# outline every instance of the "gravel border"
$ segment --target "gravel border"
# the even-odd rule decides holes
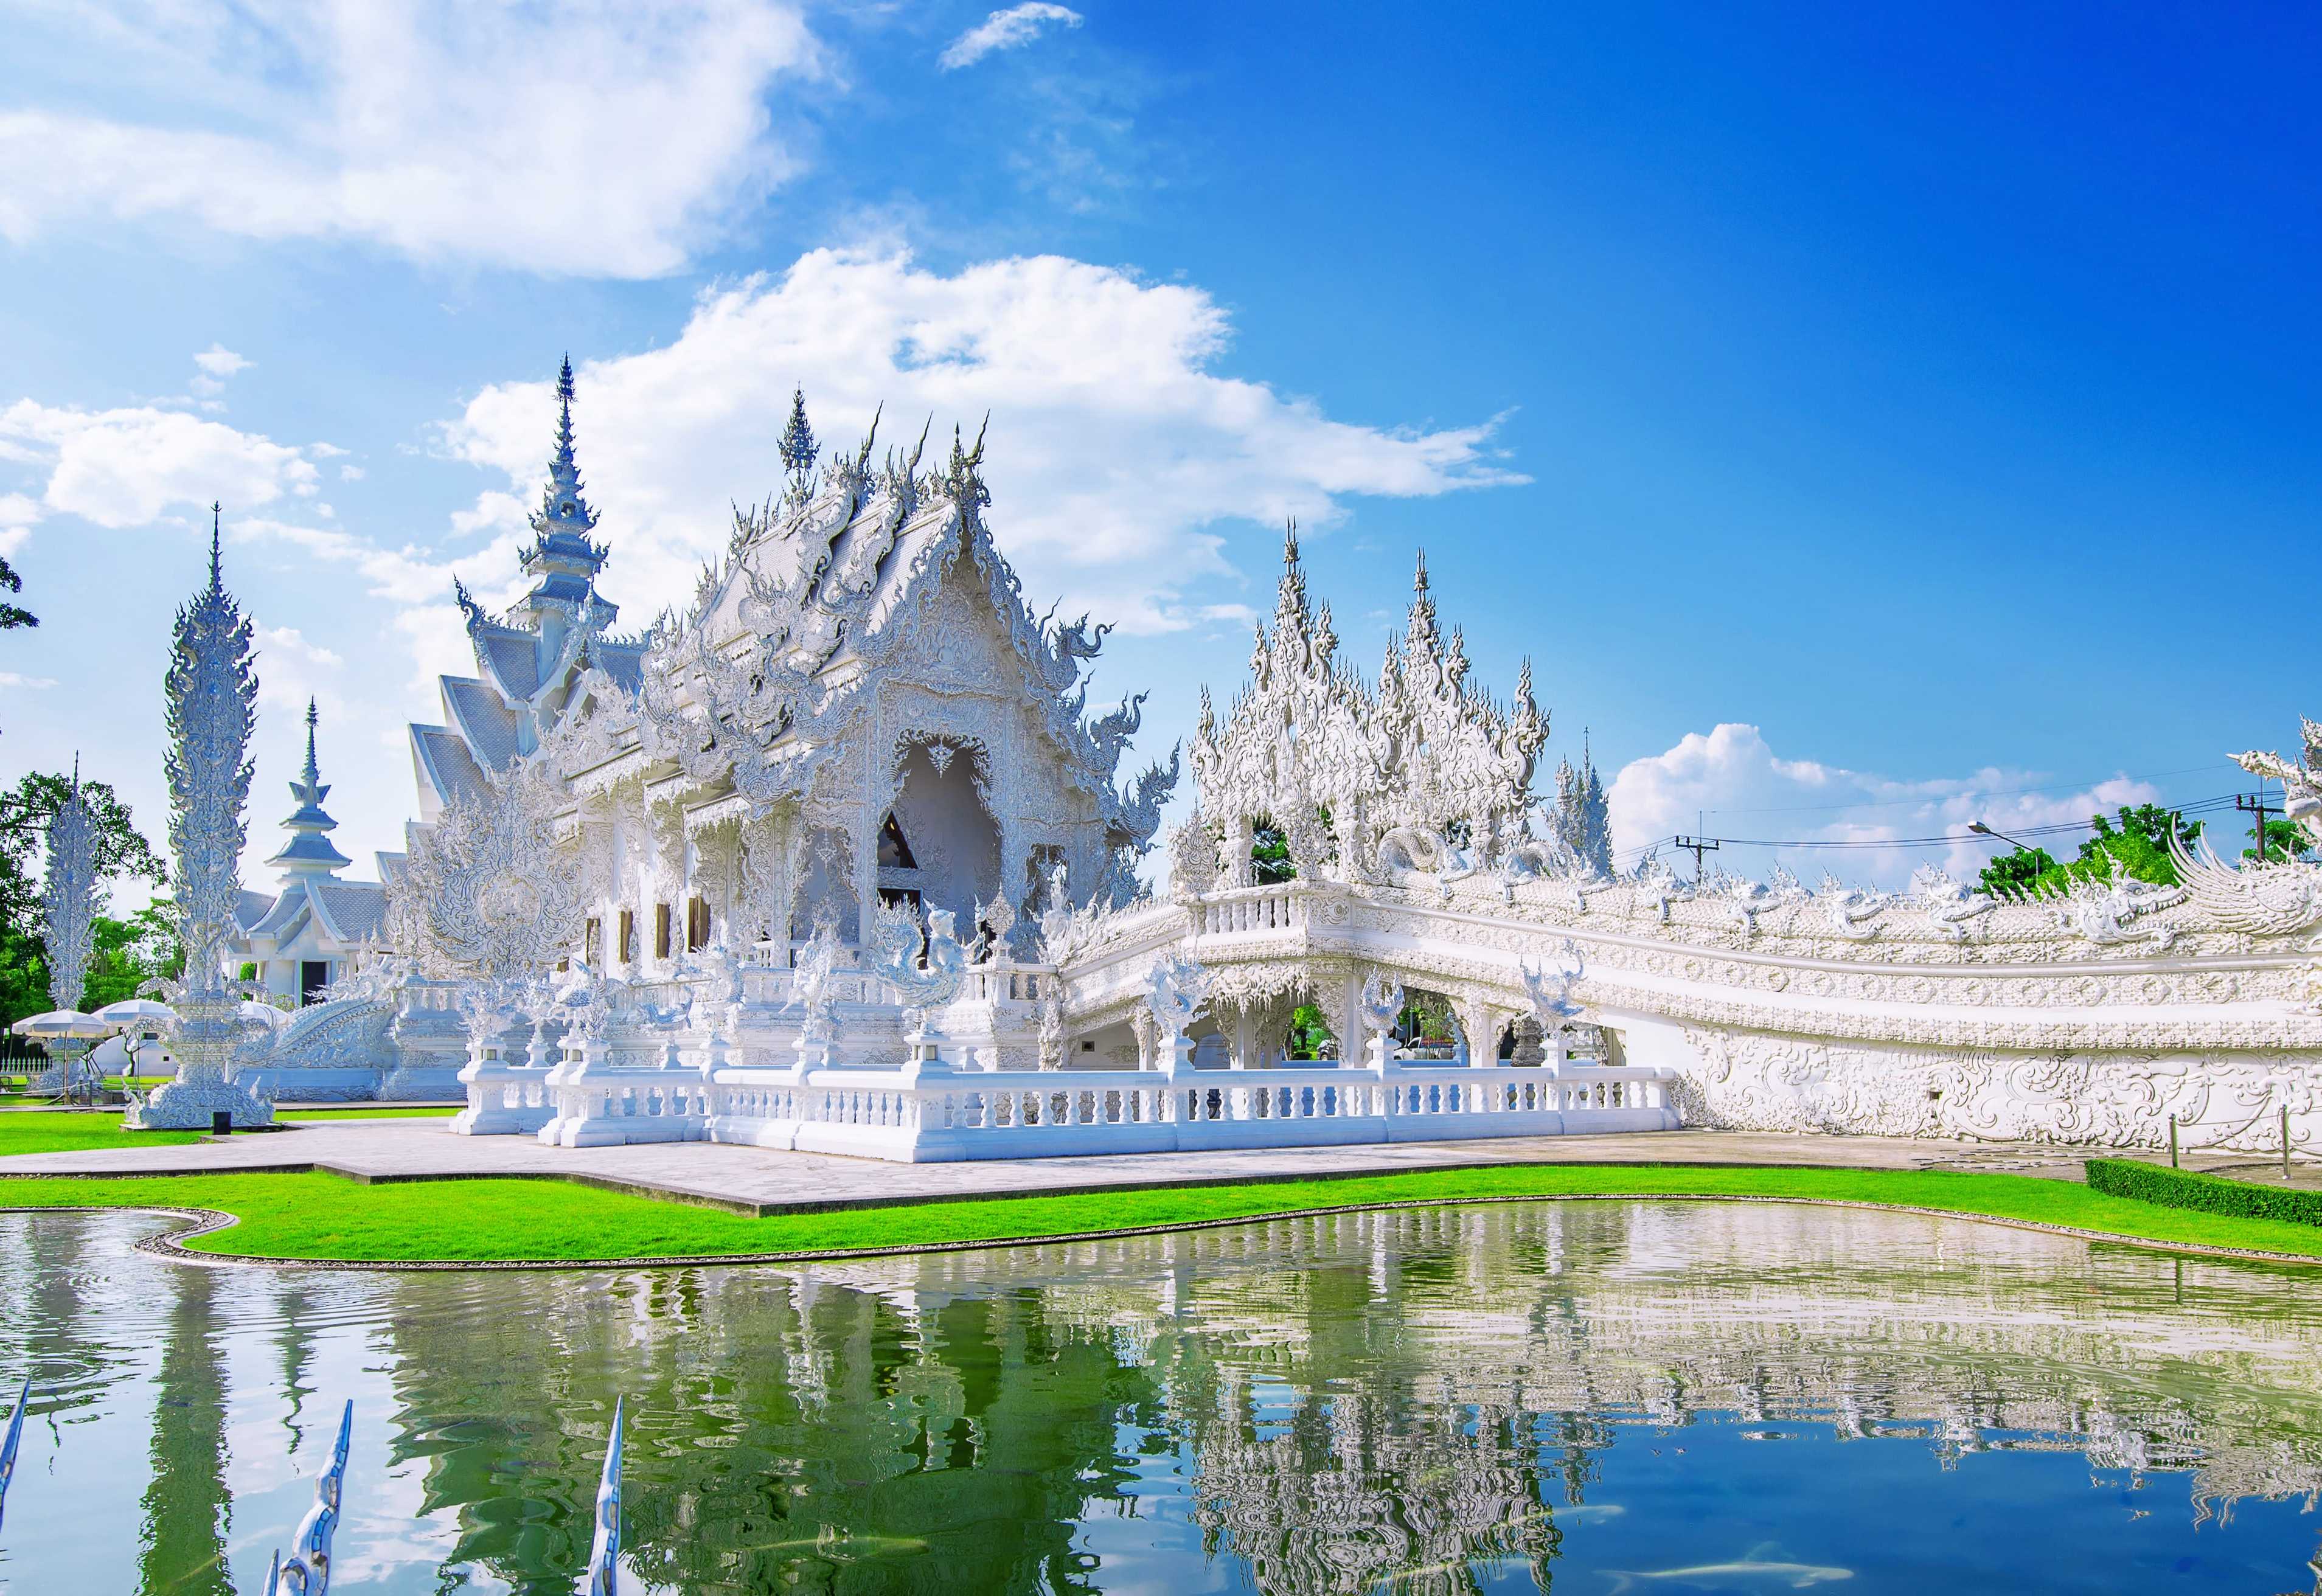
[[[1676,1194],[1660,1191],[1411,1199],[1304,1208],[1266,1214],[1046,1235],[826,1250],[584,1260],[487,1260],[377,1261],[279,1258],[196,1251],[182,1243],[237,1226],[237,1218],[219,1210],[165,1206],[131,1208],[69,1206],[0,1209],[10,1212],[142,1212],[176,1216],[187,1223],[133,1244],[137,1250],[178,1263],[206,1266],[387,1272],[462,1271],[593,1272],[764,1264],[794,1265],[1067,1244],[1216,1229],[1275,1221],[1376,1211],[1522,1202],[1632,1201],[1785,1204],[1916,1215],[2122,1245],[2163,1253],[2322,1268],[2322,1256],[2137,1237],[2106,1231],[1926,1207],[1835,1199],[1743,1194]]]

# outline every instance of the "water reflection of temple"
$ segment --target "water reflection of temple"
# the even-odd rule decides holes
[[[1466,1591],[1471,1559],[1544,1573],[1558,1546],[1557,1514],[1584,1504],[1598,1454],[1628,1428],[1716,1421],[1923,1438],[1937,1468],[1976,1450],[2079,1452],[2093,1469],[2189,1472],[2195,1512],[2322,1490],[2322,1404],[2311,1389],[2322,1311],[2285,1312],[2281,1280],[2263,1272],[1916,1218],[1778,1208],[1569,1203],[1352,1215],[1217,1231],[782,1271],[678,1270],[602,1277],[396,1282],[401,1400],[434,1420],[431,1503],[462,1513],[461,1556],[503,1569],[577,1556],[595,1451],[612,1391],[633,1394],[629,1535],[644,1572],[676,1590],[1081,1589],[1075,1527],[1091,1517],[1141,1511],[1132,1478],[1138,1457],[1175,1458],[1211,1549],[1243,1558],[1264,1592],[1340,1591],[1420,1570],[1397,1589]],[[517,1513],[500,1499],[510,1479],[563,1481],[563,1498]]]
[[[125,1355],[154,1391],[123,1499],[138,1506],[137,1576],[151,1590],[221,1590],[229,1509],[242,1541],[300,1511],[305,1484],[249,1451],[303,1459],[296,1409],[345,1392],[389,1426],[393,1457],[360,1459],[343,1548],[437,1567],[437,1583],[563,1593],[585,1560],[592,1488],[615,1392],[629,1397],[627,1526],[635,1572],[656,1591],[1088,1590],[1109,1587],[1120,1547],[1161,1543],[1234,1561],[1260,1592],[1474,1590],[1473,1562],[1542,1590],[1613,1450],[1689,1425],[1748,1434],[1913,1436],[1934,1472],[1977,1452],[2043,1451],[2180,1483],[2153,1511],[2205,1517],[2248,1498],[2312,1497],[2322,1482],[2322,1400],[2312,1390],[2322,1313],[2297,1276],[1940,1221],[1775,1207],[1570,1202],[1350,1215],[1186,1234],[782,1270],[672,1269],[620,1274],[284,1275],[88,1261],[96,1216],[14,1220],[22,1248],[0,1264],[0,1306],[66,1405],[99,1402]]]

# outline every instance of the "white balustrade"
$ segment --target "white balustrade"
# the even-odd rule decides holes
[[[946,1069],[720,1070],[702,1092],[709,1107],[696,1133],[716,1141],[921,1162],[1211,1148],[1284,1146],[1660,1130],[1678,1125],[1659,1072],[1643,1068],[1547,1070],[1508,1066],[1451,1070],[1410,1069],[1392,1062],[1381,1070],[1164,1072],[1120,1071],[960,1072]]]

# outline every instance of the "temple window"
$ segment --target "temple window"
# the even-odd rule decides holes
[[[917,862],[908,842],[894,816],[891,812],[885,819],[879,834],[877,864],[883,868],[916,869]]]
[[[688,901],[686,919],[686,946],[688,953],[704,950],[708,945],[710,932],[709,907],[705,899],[696,896]]]
[[[583,962],[593,967],[599,963],[601,957],[602,930],[601,921],[594,917],[584,921]]]
[[[635,931],[634,912],[626,907],[619,911],[617,936],[618,960],[624,964],[633,964],[635,961]]]
[[[664,961],[670,957],[672,933],[672,911],[669,903],[658,903],[654,907],[654,957]]]

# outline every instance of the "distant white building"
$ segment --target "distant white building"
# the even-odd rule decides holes
[[[352,862],[328,838],[337,823],[321,807],[330,788],[320,781],[315,743],[316,708],[311,698],[307,714],[308,746],[302,778],[288,784],[298,807],[282,823],[290,838],[267,862],[281,871],[279,891],[272,896],[245,889],[238,918],[241,930],[226,947],[227,975],[238,974],[245,968],[273,996],[301,1006],[319,1000],[330,986],[352,974],[367,948],[376,949],[383,941],[386,898],[381,882],[341,880],[337,874]],[[391,862],[381,857],[382,874]]]

